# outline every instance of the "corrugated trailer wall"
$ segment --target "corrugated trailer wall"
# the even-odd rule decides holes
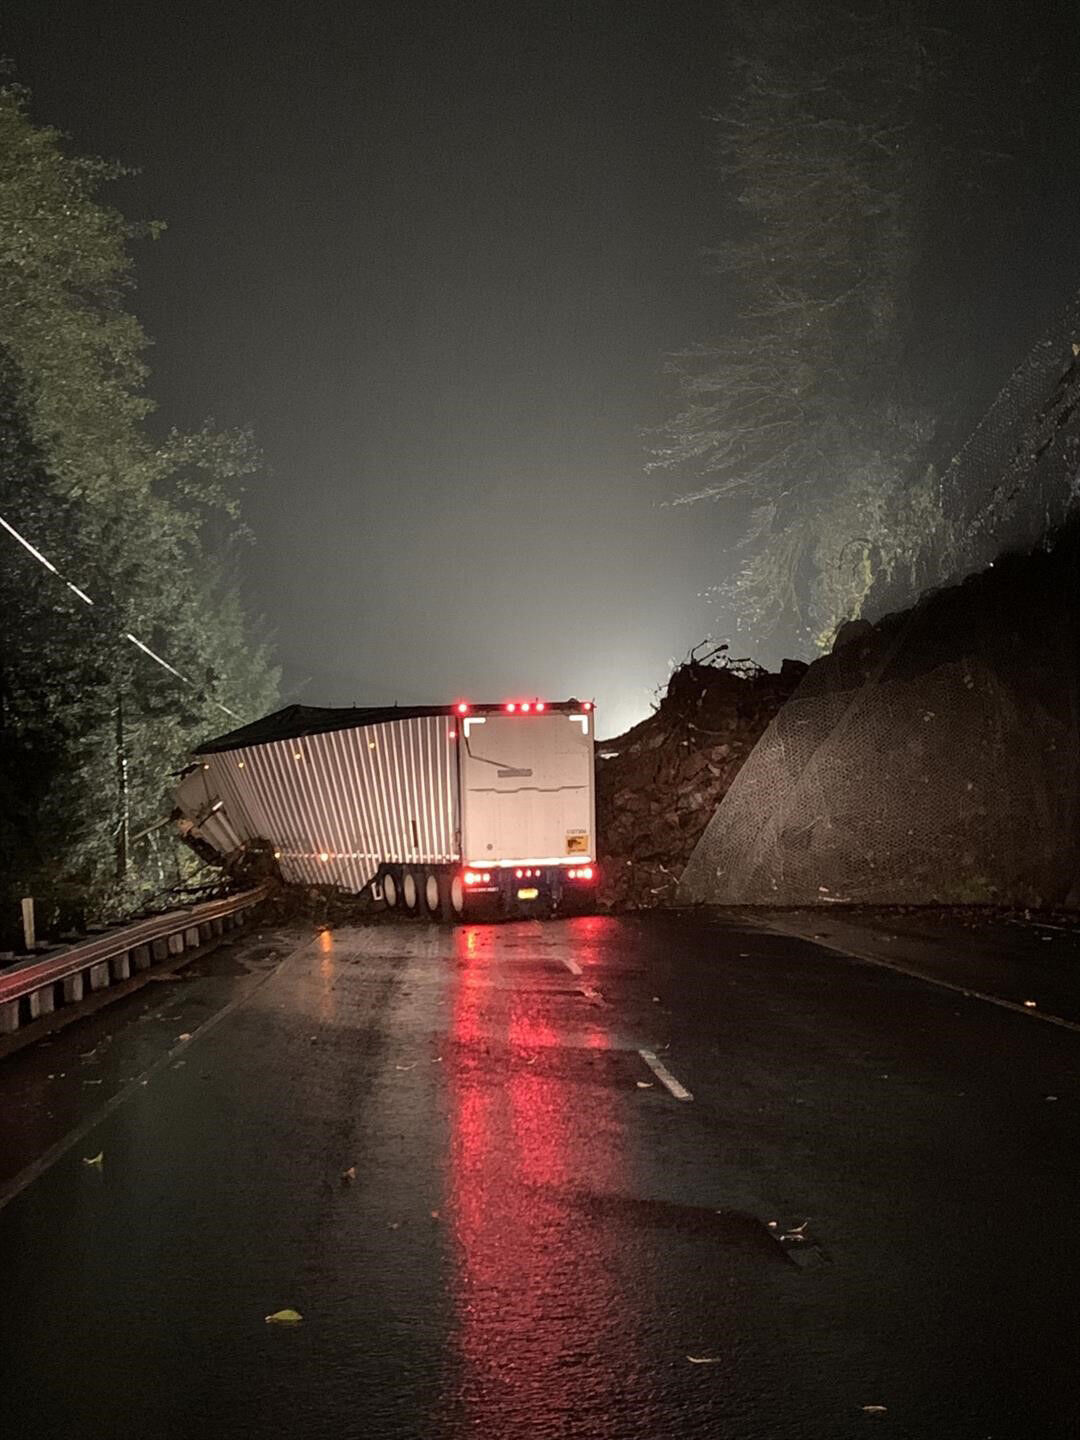
[[[279,864],[284,878],[293,882],[336,885],[348,891],[359,891],[375,876],[381,860],[437,863],[458,860],[459,803],[455,728],[452,717],[442,714],[389,721],[201,755],[208,807],[220,798],[224,814],[240,838],[269,840],[280,853]]]

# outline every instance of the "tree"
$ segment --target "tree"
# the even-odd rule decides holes
[[[59,569],[62,579],[42,566],[7,533],[1,534],[0,600],[9,623],[0,639],[0,740],[8,766],[8,816],[0,861],[9,882],[55,898],[77,893],[93,905],[123,905],[166,879],[156,824],[170,811],[173,776],[199,738],[271,706],[278,678],[265,645],[253,643],[237,577],[237,548],[250,538],[239,516],[240,487],[261,463],[250,433],[204,427],[193,435],[171,431],[159,442],[147,427],[145,334],[123,302],[134,280],[129,244],[160,226],[133,226],[99,198],[102,185],[123,175],[122,168],[71,155],[58,132],[31,124],[22,91],[0,88],[0,512]],[[169,662],[166,670],[131,642],[132,635]],[[90,607],[64,584],[66,578],[92,598]]]
[[[656,438],[654,464],[675,471],[684,486],[677,502],[734,501],[746,523],[743,562],[733,578],[718,587],[758,636],[782,626],[791,635],[824,643],[841,620],[857,612],[880,571],[905,564],[904,492],[914,478],[923,482],[931,420],[905,365],[912,277],[920,222],[919,187],[927,133],[920,111],[936,72],[919,8],[867,0],[823,11],[790,3],[741,12],[736,97],[716,120],[720,174],[730,201],[730,239],[710,253],[711,270],[722,280],[729,312],[722,336],[670,359],[682,405]]]

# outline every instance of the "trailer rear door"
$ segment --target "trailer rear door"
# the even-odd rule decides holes
[[[592,714],[554,711],[545,714],[495,713],[470,717],[462,723],[461,790],[464,858],[467,864],[595,859],[594,782]]]

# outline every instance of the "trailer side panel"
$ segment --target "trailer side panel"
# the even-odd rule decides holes
[[[202,768],[184,778],[181,807],[208,837],[226,823],[241,841],[260,839],[273,843],[284,878],[292,882],[335,885],[353,893],[362,890],[385,860],[417,865],[453,862],[461,857],[456,843],[460,827],[455,725],[445,714],[419,716],[202,754],[199,759]]]

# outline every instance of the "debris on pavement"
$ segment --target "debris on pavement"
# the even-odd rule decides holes
[[[703,1356],[687,1355],[686,1359],[690,1363],[700,1365],[705,1365],[721,1363],[721,1357],[711,1356]]]
[[[102,1168],[104,1156],[103,1151],[99,1151],[95,1156],[89,1157],[84,1157],[82,1162],[85,1166]]]
[[[269,1324],[296,1324],[302,1322],[303,1318],[299,1312],[291,1308],[285,1308],[265,1316],[265,1322]]]
[[[357,1173],[356,1166],[352,1165],[343,1171],[340,1178],[343,1184],[348,1185],[355,1181]]]

